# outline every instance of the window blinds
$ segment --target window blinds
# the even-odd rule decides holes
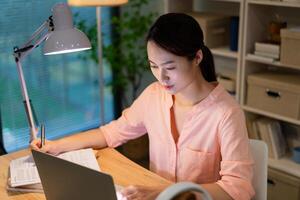
[[[42,47],[38,47],[27,57],[22,62],[24,73],[29,95],[39,123],[44,123],[46,127],[46,135],[47,139],[54,139],[65,135],[99,126],[100,119],[99,76],[98,66],[91,60],[84,60],[79,57],[86,52],[82,52],[60,55],[44,56],[42,53]],[[15,151],[27,147],[29,140],[29,129],[24,107],[22,102],[22,98],[16,65],[12,55],[14,46],[22,45],[29,39],[32,34],[51,14],[51,9],[54,4],[62,1],[52,0],[47,1],[23,0],[2,0],[0,8],[0,99],[3,138],[4,146],[7,152]],[[86,19],[86,23],[95,24],[96,20],[95,12],[95,8],[72,8],[73,14],[78,13],[80,18]],[[108,122],[113,118],[113,99],[111,91],[109,87],[105,87],[105,121]],[[102,18],[107,20],[110,17],[109,8],[104,8],[102,14]],[[109,81],[111,77],[108,67],[105,65],[105,82]],[[109,27],[105,27],[102,31],[108,31]],[[109,40],[109,35],[106,33],[106,40]]]

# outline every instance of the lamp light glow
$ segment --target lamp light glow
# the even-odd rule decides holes
[[[92,48],[78,48],[76,49],[69,49],[65,50],[57,51],[46,53],[43,55],[52,55],[63,54],[77,52],[87,50]]]

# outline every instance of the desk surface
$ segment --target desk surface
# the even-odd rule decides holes
[[[140,166],[125,157],[114,149],[107,148],[98,151],[96,155],[97,159],[102,171],[109,173],[113,178],[115,183],[119,185],[126,186],[136,184],[134,185],[156,186],[160,184],[166,184],[170,182]],[[9,199],[10,200],[20,200],[18,199],[27,200],[33,200],[45,199],[44,194],[36,193],[7,192],[6,187],[8,172],[8,167],[11,160],[24,156],[29,154],[29,150],[23,150],[17,152],[5,155],[0,157],[0,199],[3,200]]]

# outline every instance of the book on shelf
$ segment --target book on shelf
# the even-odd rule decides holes
[[[255,46],[254,46],[255,51],[263,52],[273,54],[279,55],[280,53],[280,46],[279,44],[275,44],[264,42],[255,42]]]
[[[254,121],[251,123],[253,132],[252,135],[253,133],[253,139],[256,139],[261,140],[261,136],[260,138],[258,127],[256,121]]]
[[[267,118],[260,118],[255,121],[257,125],[258,130],[260,138],[267,144],[268,148],[269,158],[278,159],[282,158],[285,154],[286,152],[286,143],[282,133],[281,127],[279,121]]]
[[[247,54],[247,58],[257,61],[266,62],[271,62],[269,63],[275,62],[275,59],[273,58],[271,58],[263,56],[252,54],[248,53],[250,54]]]
[[[260,138],[258,133],[257,126],[255,122],[256,118],[252,118],[252,117],[246,115],[246,125],[248,133],[248,137],[251,139],[255,139],[259,140]]]
[[[268,157],[270,158],[274,158],[273,147],[272,145],[270,136],[267,124],[268,123],[267,118],[260,118],[255,122],[257,125],[258,130],[261,140],[262,140],[267,144],[268,150]]]
[[[279,60],[279,54],[272,53],[259,51],[257,50],[255,50],[254,54],[260,56],[270,58],[275,58],[273,59]]]
[[[268,124],[268,125],[271,141],[273,145],[274,157],[275,159],[279,159],[283,157],[285,155],[286,151],[286,149],[287,145],[283,136],[282,130],[280,124],[277,120],[272,120],[270,124]]]
[[[41,181],[38,173],[37,168],[34,162],[32,155],[28,155],[20,158],[15,159],[10,162],[9,169],[9,176],[7,182],[7,190],[11,191],[32,192],[43,192]],[[100,169],[93,150],[90,148],[88,149],[84,149],[73,151],[68,152],[58,155],[58,157],[75,163],[95,170],[100,171]]]

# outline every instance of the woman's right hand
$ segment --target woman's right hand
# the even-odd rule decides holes
[[[45,146],[44,144],[41,148],[41,140],[38,138],[32,141],[30,145],[31,149],[55,155],[62,153],[62,151],[61,146],[58,141],[55,141],[45,140]]]

